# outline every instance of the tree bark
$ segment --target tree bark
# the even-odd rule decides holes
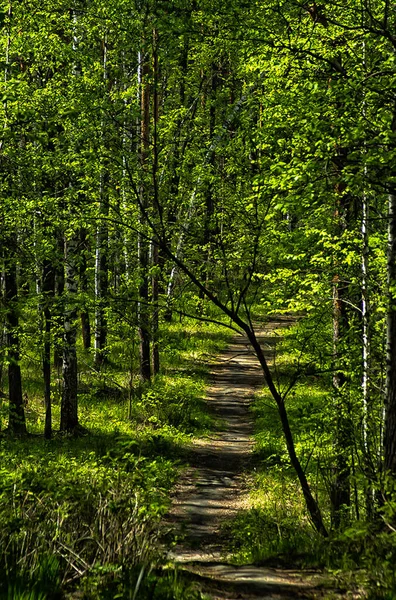
[[[101,220],[97,230],[96,241],[95,281],[95,297],[96,301],[95,318],[95,363],[97,367],[102,366],[106,360],[107,332],[107,324],[106,307],[108,291],[108,228],[106,222]],[[100,211],[100,218],[108,216],[108,204],[104,188],[105,182],[103,179],[102,184],[102,197]]]
[[[153,32],[153,76],[154,80],[153,91],[153,164],[152,168],[153,190],[153,204],[154,218],[158,224],[161,219],[161,213],[159,204],[158,175],[158,149],[157,128],[159,116],[159,102],[158,93],[159,75],[158,54],[157,50],[158,42],[158,33],[155,29]],[[154,375],[159,374],[160,370],[159,335],[159,290],[160,268],[160,261],[158,244],[152,241],[151,248],[153,272],[151,288],[152,298],[152,317],[151,321],[152,349],[152,371]]]
[[[350,421],[349,408],[346,404],[344,389],[347,379],[344,366],[344,357],[346,350],[346,341],[349,329],[349,319],[347,303],[350,299],[349,288],[345,274],[338,263],[333,279],[333,337],[334,359],[333,387],[334,391],[334,409],[336,420],[334,447],[334,474],[331,491],[332,521],[335,528],[339,528],[343,522],[348,521],[350,502],[350,477],[351,437],[352,430]],[[351,196],[345,189],[345,185],[342,179],[342,174],[347,162],[348,156],[345,148],[338,148],[338,152],[334,160],[338,180],[335,186],[336,206],[334,219],[335,223],[335,236],[341,239],[348,227],[351,204]]]
[[[262,349],[256,337],[254,330],[245,324],[240,323],[246,333],[260,363],[269,389],[276,403],[286,443],[291,464],[297,475],[308,511],[311,517],[313,525],[318,532],[325,537],[328,535],[319,507],[311,492],[307,478],[296,453],[294,441],[289,422],[284,400],[275,387],[269,368]]]
[[[159,374],[160,370],[159,336],[159,276],[156,272],[152,278],[152,306],[153,310],[152,319],[152,370],[154,375]],[[154,268],[159,267],[159,260],[158,245],[154,243],[152,246],[152,261]]]
[[[8,239],[7,248],[11,255],[10,259],[6,260],[5,275],[5,290],[7,345],[8,370],[9,392],[9,414],[8,431],[14,434],[21,435],[26,434],[26,424],[22,391],[22,384],[20,364],[20,353],[18,303],[17,270],[14,253],[15,255],[14,240]]]
[[[3,322],[0,322],[0,398],[2,394],[3,384],[4,362],[4,351],[7,345],[6,332],[6,328],[5,321],[1,321]],[[3,294],[0,295],[3,296]]]
[[[204,228],[204,237],[203,241],[204,251],[204,263],[203,261],[204,276],[207,286],[211,276],[210,259],[211,261],[211,252],[212,232],[213,226],[212,222],[214,211],[213,185],[210,180],[205,191],[205,205]],[[209,119],[209,139],[212,140],[214,136],[216,121],[216,103],[218,82],[217,71],[217,66],[214,62],[211,67],[212,74],[211,81]],[[209,170],[211,174],[215,165],[216,153],[214,149],[208,162]]]
[[[361,265],[362,269],[361,292],[362,326],[362,401],[363,405],[362,426],[364,461],[363,469],[367,478],[366,501],[366,513],[369,518],[373,515],[375,492],[373,487],[373,483],[379,463],[378,459],[381,454],[381,450],[379,451],[372,420],[372,408],[370,394],[370,375],[371,353],[370,348],[371,342],[370,311],[369,266],[369,199],[364,191],[362,201],[362,225],[361,229],[362,243],[362,260]],[[365,175],[367,169],[365,166]]]
[[[347,518],[347,511],[350,505],[350,469],[349,462],[351,438],[348,410],[344,403],[343,388],[346,382],[346,378],[342,368],[342,353],[346,350],[342,347],[348,326],[347,311],[345,301],[345,284],[336,276],[333,286],[333,336],[335,368],[333,377],[334,399],[334,408],[336,416],[336,426],[334,446],[335,457],[334,474],[331,492],[332,518],[335,529],[339,527]]]

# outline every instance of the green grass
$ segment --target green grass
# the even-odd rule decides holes
[[[27,399],[26,413],[29,436],[24,439],[0,438],[0,598],[27,599],[61,598],[79,588],[84,598],[133,598],[146,599],[171,600],[200,598],[199,594],[177,575],[162,572],[163,551],[160,541],[159,523],[169,506],[170,491],[182,467],[183,450],[193,436],[205,435],[215,424],[204,403],[205,392],[210,360],[226,345],[229,333],[217,326],[186,321],[169,325],[163,335],[161,350],[162,373],[150,385],[140,386],[137,375],[136,356],[127,344],[113,343],[108,366],[100,372],[94,371],[91,354],[80,349],[79,376],[79,420],[89,433],[77,439],[55,433],[52,440],[42,438],[44,423],[43,392],[38,360],[34,348],[25,353],[22,365],[24,394]],[[53,372],[53,422],[55,431],[59,426],[60,408],[60,382],[57,372]],[[4,400],[0,411],[3,429],[7,418],[7,404]]]

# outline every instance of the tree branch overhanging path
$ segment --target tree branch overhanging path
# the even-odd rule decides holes
[[[258,340],[246,300],[242,302],[245,313],[245,319],[240,315],[241,303],[237,302],[236,309],[233,303],[231,307],[221,301],[218,296],[205,285],[181,258],[179,253],[172,250],[165,236],[159,231],[150,217],[146,208],[141,202],[139,194],[135,194],[140,210],[152,232],[152,242],[157,245],[177,268],[184,273],[195,287],[234,324],[246,335],[259,361],[265,381],[276,404],[291,463],[295,471],[299,481],[309,515],[316,530],[326,538],[328,533],[323,521],[320,509],[317,502],[312,494],[308,480],[296,452],[292,433],[285,404],[285,398],[277,388],[263,350]],[[242,297],[247,291],[246,287],[241,293]],[[232,289],[228,292],[232,297]],[[253,254],[257,253],[255,248]],[[255,242],[258,244],[258,237]],[[124,224],[128,227],[128,223]]]

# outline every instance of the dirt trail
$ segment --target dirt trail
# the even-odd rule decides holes
[[[223,549],[224,540],[221,535],[221,524],[234,515],[242,508],[248,508],[248,501],[245,477],[248,470],[253,448],[252,434],[253,424],[248,408],[254,393],[263,385],[263,376],[257,360],[246,339],[235,335],[226,351],[221,354],[211,370],[211,385],[208,391],[207,400],[211,409],[221,425],[214,435],[195,442],[189,453],[188,460],[190,467],[183,476],[176,490],[171,510],[166,520],[166,526],[175,531],[179,541],[167,557],[191,576],[212,599],[237,599],[323,598],[320,588],[321,578],[313,574],[251,566],[234,566],[229,563]],[[273,330],[289,324],[286,318],[271,322],[259,332],[258,336],[270,362]]]

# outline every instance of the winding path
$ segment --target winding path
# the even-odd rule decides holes
[[[248,507],[246,476],[251,458],[253,445],[252,437],[253,423],[248,409],[254,393],[263,385],[263,375],[259,364],[246,339],[240,336],[235,336],[228,347],[218,358],[211,371],[211,385],[207,394],[207,401],[219,424],[218,431],[210,437],[196,441],[189,452],[188,461],[190,466],[184,474],[176,490],[170,512],[166,520],[166,526],[174,530],[179,543],[168,553],[168,558],[198,582],[200,588],[213,599],[242,599],[323,598],[321,578],[313,574],[251,566],[234,566],[229,563],[223,549],[224,540],[221,533],[222,523],[234,516],[240,509]],[[259,341],[267,351],[267,359],[271,360],[273,337],[273,330],[288,325],[290,321],[285,318],[268,323],[258,334]]]

